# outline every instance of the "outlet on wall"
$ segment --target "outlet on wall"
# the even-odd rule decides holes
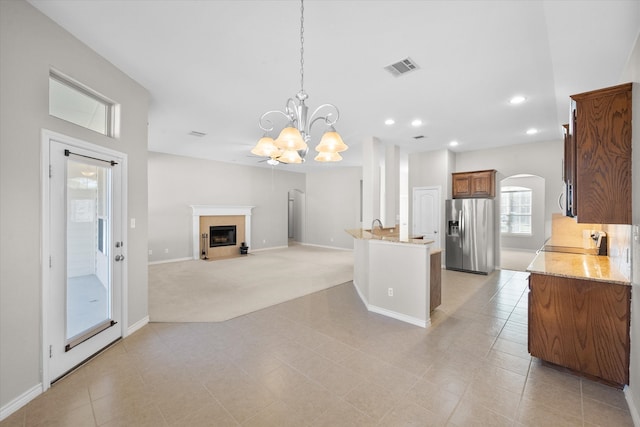
[[[152,255],[152,251],[151,248],[148,252],[149,255]]]
[[[388,288],[388,295],[389,297],[393,297],[394,293],[394,292],[393,288]]]
[[[165,248],[164,253],[169,253],[169,249],[167,248]]]

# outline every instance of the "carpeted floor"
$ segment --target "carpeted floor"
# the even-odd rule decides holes
[[[353,252],[307,246],[295,245],[287,248],[262,251],[236,258],[210,261],[195,260],[149,265],[149,304],[150,322],[214,322],[226,320],[353,280]]]

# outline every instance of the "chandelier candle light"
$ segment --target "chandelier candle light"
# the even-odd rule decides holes
[[[255,156],[269,157],[268,164],[275,165],[279,163],[302,163],[308,151],[308,143],[310,139],[310,129],[317,121],[322,121],[330,129],[323,134],[319,144],[314,148],[318,153],[314,160],[322,162],[333,162],[343,160],[339,153],[349,149],[333,126],[339,120],[339,112],[336,106],[332,104],[324,104],[316,108],[309,117],[305,101],[309,96],[304,90],[304,0],[301,1],[300,36],[300,60],[301,90],[295,95],[296,100],[289,98],[286,103],[284,111],[278,110],[272,110],[265,113],[260,117],[258,125],[265,132],[263,136],[251,151]],[[268,134],[274,130],[273,122],[268,118],[273,115],[283,115],[288,122],[286,127],[282,129],[277,139],[273,139]]]

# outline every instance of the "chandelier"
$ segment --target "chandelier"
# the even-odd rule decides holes
[[[309,150],[308,145],[310,141],[310,130],[318,122],[323,123],[328,129],[323,135],[319,143],[315,148],[318,153],[314,160],[322,162],[333,162],[343,160],[339,153],[349,149],[333,126],[339,120],[339,112],[336,106],[332,104],[323,104],[316,108],[311,115],[308,115],[308,108],[305,102],[309,95],[304,90],[304,0],[301,1],[300,36],[301,47],[300,52],[300,91],[295,95],[295,99],[289,98],[286,103],[284,111],[280,110],[272,110],[265,113],[259,118],[258,125],[265,133],[250,152],[255,155],[270,158],[266,161],[273,166],[279,163],[303,163]],[[274,131],[274,124],[271,118],[275,116],[284,116],[288,124],[280,132],[278,137],[274,140],[269,134]]]

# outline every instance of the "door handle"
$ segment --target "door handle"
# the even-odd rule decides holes
[[[116,254],[115,259],[116,262],[124,260],[124,255],[117,255]]]

